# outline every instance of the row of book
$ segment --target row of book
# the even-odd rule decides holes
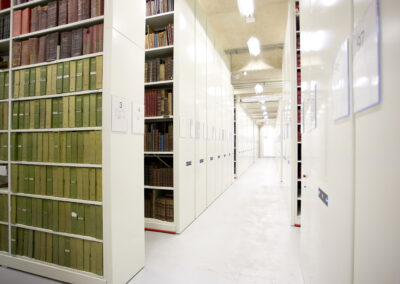
[[[4,225],[0,225],[0,251],[3,251],[8,252],[8,226]]]
[[[26,40],[13,42],[12,66],[16,67],[45,62],[50,62],[55,60],[69,58],[89,54],[101,52],[103,51],[103,34],[104,24],[100,24],[85,28],[81,28],[70,31],[62,32],[55,32],[39,37],[32,37]]]
[[[1,15],[0,18],[0,39],[8,39],[10,36],[10,15],[8,14],[6,15]]]
[[[24,225],[47,229],[54,231],[93,237],[101,240],[103,236],[102,227],[102,207],[100,206],[87,204],[81,204],[59,201],[34,198],[19,196],[12,196],[11,201],[11,223]]]
[[[6,133],[1,133],[0,136],[0,160],[4,161],[8,161],[8,134]]]
[[[0,130],[7,130],[8,128],[8,103],[6,102],[2,103],[0,103]]]
[[[301,123],[301,110],[299,106],[297,109],[297,123]]]
[[[301,86],[301,70],[297,70],[297,85],[300,86]]]
[[[96,164],[100,165],[102,161],[102,131],[80,131],[78,132],[65,132],[35,133],[11,133],[11,139],[10,152],[12,161],[26,161],[39,162],[62,163],[75,163]]]
[[[145,123],[144,141],[144,145],[145,151],[173,151],[173,126],[172,122],[162,122],[158,123]]]
[[[160,58],[150,59],[146,60],[145,65],[145,82],[155,82],[167,80],[172,80],[173,78],[173,58],[171,57],[168,57],[164,58]]]
[[[12,186],[11,190],[15,193],[24,193],[34,195],[52,196],[65,198],[96,201],[102,201],[102,169],[87,168],[65,167],[41,166],[21,165],[13,164],[11,167]]]
[[[13,98],[19,98],[32,96],[51,95],[66,93],[100,89],[102,88],[103,66],[102,56],[98,56],[74,61],[70,61],[33,68],[14,71],[14,79]]]
[[[174,10],[174,0],[146,0],[146,16],[149,16],[164,13],[169,12]]]
[[[19,255],[54,264],[97,274],[98,275],[103,275],[103,245],[99,242],[84,240],[67,236],[63,236],[39,231],[20,228],[12,227],[11,253],[14,255]]]
[[[26,8],[22,10],[15,10],[13,14],[13,36],[15,37],[19,35],[55,27],[99,16],[104,14],[104,0],[58,0],[54,1],[49,1],[47,5],[32,7],[34,8]]]
[[[146,163],[145,161],[145,179],[144,184],[150,186],[159,186],[172,187],[173,185],[173,169],[172,167],[168,167],[162,164],[156,163]]]
[[[302,103],[301,96],[301,89],[297,89],[297,103],[300,105]]]
[[[173,222],[174,220],[174,207],[173,192],[165,191],[162,195],[155,197],[157,190],[151,190],[150,192],[146,192],[145,197],[145,218],[152,218],[164,221]]]
[[[173,24],[168,24],[164,29],[156,32],[148,25],[147,24],[147,29],[145,37],[145,48],[148,49],[166,46],[173,45],[174,42],[173,37]]]
[[[98,127],[102,125],[102,94],[88,94],[90,95],[73,96],[58,98],[13,102],[12,107],[12,129],[33,129],[56,128]]]
[[[0,221],[4,222],[8,222],[8,195],[6,194],[0,194]]]
[[[173,115],[173,99],[172,90],[160,89],[145,89],[145,117],[160,116],[168,116]]]
[[[9,94],[9,73],[7,72],[1,72],[0,75],[0,100],[4,99],[8,99]]]

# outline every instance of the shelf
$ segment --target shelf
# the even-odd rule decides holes
[[[13,8],[14,10],[23,8],[28,7],[34,6],[36,5],[43,4],[48,2],[48,0],[34,0],[36,1],[32,1],[28,2],[13,6]],[[10,0],[12,1],[14,0]]]
[[[52,196],[42,195],[31,194],[23,193],[17,193],[11,192],[11,195],[18,196],[34,198],[38,199],[42,199],[60,201],[74,203],[83,204],[96,205],[101,206],[102,204],[102,202],[97,201],[85,200],[68,198]]]
[[[0,69],[0,73],[10,72],[8,71],[10,71],[8,67],[7,69]]]
[[[169,24],[169,23],[173,23],[174,19],[174,11],[170,11],[172,12],[168,12],[160,14],[150,16],[146,17],[146,24],[150,26],[155,30],[157,30],[163,28]]]
[[[0,130],[0,134],[3,133],[8,133],[8,130]]]
[[[9,193],[8,188],[4,188],[0,189],[0,194],[8,194]]]
[[[145,150],[144,155],[158,155],[156,156],[161,155],[171,155],[175,154],[172,152],[162,151],[154,152],[150,151],[146,151]]]
[[[87,127],[69,128],[54,128],[36,129],[19,129],[11,130],[11,132],[16,133],[35,132],[60,132],[79,131],[101,131],[102,129],[101,125],[100,127]]]
[[[0,225],[4,225],[8,226],[10,224],[8,222],[0,221]]]
[[[99,52],[97,53],[93,53],[85,55],[60,59],[47,62],[45,62],[34,64],[27,65],[15,67],[12,68],[13,71],[18,70],[32,68],[43,66],[51,65],[63,62],[79,60],[98,56],[103,55],[103,52]]]
[[[13,37],[13,40],[19,40],[26,39],[30,37],[34,37],[43,35],[54,32],[69,30],[74,28],[85,27],[95,24],[100,23],[104,20],[104,16],[99,16],[97,17],[91,18],[84,20],[71,23],[46,29],[41,30]]]
[[[175,233],[176,231],[176,225],[172,222],[162,221],[157,219],[149,218],[145,218],[145,229],[160,231],[164,232]]]
[[[147,121],[152,121],[157,120],[161,121],[166,120],[171,120],[175,117],[171,116],[156,116],[154,117],[145,117],[144,120]]]
[[[148,82],[144,84],[146,86],[144,87],[149,86],[159,86],[168,85],[172,85],[174,81],[172,80],[167,80],[163,81],[153,82]]]
[[[10,12],[11,8],[6,8],[8,9],[4,9],[0,10],[0,15],[2,15],[6,14]]]
[[[8,164],[8,161],[6,161],[0,160],[0,164]]]
[[[151,189],[166,190],[174,190],[174,187],[169,187],[157,186],[145,185],[144,188],[147,189]]]
[[[95,90],[90,90],[75,92],[64,93],[58,94],[49,95],[35,96],[26,97],[18,98],[12,98],[11,101],[20,101],[33,100],[44,99],[55,98],[71,96],[76,96],[81,95],[102,93],[104,91],[101,89],[97,89]],[[7,100],[6,100],[4,101],[9,101]]]
[[[169,55],[174,52],[173,51],[174,46],[172,45],[168,46],[160,47],[148,49],[145,50],[145,56],[148,57],[154,57],[165,56]]]
[[[36,227],[26,225],[18,224],[11,224],[12,227],[14,227],[26,229],[30,230],[43,232],[52,234],[66,237],[75,238],[91,241],[102,243],[103,241],[104,240],[100,240],[93,237],[86,236],[73,234],[61,232],[57,232],[49,229],[47,229]]]
[[[70,167],[97,168],[102,168],[102,165],[93,164],[89,164],[71,163],[62,163],[42,162],[37,162],[19,161],[11,161],[11,164],[26,165],[37,165],[46,166],[65,167]]]
[[[8,102],[10,100],[8,99],[2,99],[1,98],[0,103],[4,102]]]

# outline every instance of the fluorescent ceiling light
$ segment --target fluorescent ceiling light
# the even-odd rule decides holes
[[[238,7],[241,15],[243,15],[247,17],[254,14],[254,4],[253,0],[238,0]]]
[[[252,36],[252,37],[249,38],[248,42],[247,42],[250,55],[254,56],[258,56],[260,53],[260,43],[258,39],[258,38]]]
[[[266,110],[265,112],[264,110],[263,115],[266,116],[267,114]]]
[[[266,110],[266,106],[261,106],[261,109],[265,111]]]
[[[247,76],[247,72],[245,70],[243,73],[244,76]]]
[[[264,89],[262,85],[260,84],[256,84],[254,88],[256,94],[262,93]]]

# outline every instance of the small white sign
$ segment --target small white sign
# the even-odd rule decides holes
[[[349,42],[346,38],[346,41],[341,45],[336,57],[335,63],[333,69],[332,87],[333,99],[333,111],[334,119],[337,120],[349,116],[350,112],[350,101],[349,78],[349,57],[348,48]]]
[[[129,104],[127,99],[120,97],[112,96],[112,101],[111,108],[112,106],[111,124],[112,128],[111,126],[113,132],[127,132],[128,130],[129,108]]]
[[[131,126],[133,135],[134,134],[144,134],[144,105],[142,104],[137,104],[133,102],[132,103],[132,126]]]
[[[381,99],[380,84],[380,29],[379,6],[379,0],[373,0],[363,17],[361,17],[355,26],[353,37],[353,75],[354,109],[355,112],[360,112],[380,103]]]

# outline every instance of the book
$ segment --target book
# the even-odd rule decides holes
[[[97,126],[97,110],[96,106],[97,98],[97,94],[90,94],[89,97],[89,125],[90,127],[94,127]]]
[[[58,1],[52,1],[48,2],[47,21],[47,28],[49,28],[56,27],[58,22]]]
[[[30,32],[31,13],[31,9],[30,8],[26,8],[22,10],[21,21],[21,34],[25,34]],[[14,16],[15,14],[16,11],[14,11]]]
[[[71,61],[69,62],[70,68],[70,83],[69,90],[70,92],[74,92],[76,89],[76,61]]]
[[[46,60],[47,42],[47,35],[46,35],[39,37],[39,45],[38,58],[37,62],[40,63],[45,62]]]
[[[89,18],[90,16],[90,0],[78,0],[78,21],[81,21]]]
[[[64,25],[68,23],[68,0],[59,0],[58,3],[59,3],[58,12],[58,26]]]
[[[85,58],[84,60],[83,58],[83,64],[82,81],[82,90],[87,91],[85,90],[89,90],[90,72],[90,62],[89,58]]]
[[[96,79],[96,86],[93,88],[98,89],[102,89],[103,77],[103,56],[97,56],[96,59]]]
[[[67,93],[70,92],[70,62],[67,61],[67,62],[62,63],[64,64],[63,69],[63,87],[62,91],[63,93]]]
[[[22,10],[15,10],[13,13],[13,37],[15,37],[19,35],[21,35],[22,31]]]
[[[72,41],[71,56],[73,57],[82,55],[83,47],[83,30],[81,27],[80,29],[76,29],[72,31]]]
[[[90,97],[89,95],[86,95],[82,96],[82,126],[85,127],[89,127],[90,125]]]
[[[31,14],[30,31],[33,32],[38,31],[39,29],[39,13],[40,7],[38,6],[31,8]]]
[[[62,63],[57,63],[57,68],[56,85],[56,93],[59,94],[63,92],[63,79],[64,69],[63,71],[64,64]]]
[[[57,32],[53,33],[51,33],[47,35],[46,50],[46,61],[53,61],[57,59],[57,49],[59,33]]]
[[[96,126],[102,126],[102,94],[100,93],[101,94],[96,94]]]
[[[91,10],[90,15],[91,18],[100,16],[104,14],[104,0],[91,0],[91,4],[90,6]]]
[[[78,0],[68,0],[68,6],[67,4],[68,10],[67,14],[68,16],[68,23],[72,23],[78,21]]]
[[[70,31],[64,31],[66,32],[61,32],[61,38],[60,55],[60,59],[68,58],[71,57],[72,45],[72,32]]]
[[[20,42],[14,41],[12,44],[13,55],[12,56],[12,65],[13,67],[17,67],[21,65],[21,58],[22,46],[22,42]]]
[[[47,13],[48,15],[48,7],[46,4],[45,6],[41,6],[39,9],[39,22],[38,27],[39,25],[39,30],[47,29],[48,25],[47,22],[48,18]]]
[[[29,96],[35,96],[36,82],[36,68],[32,68],[30,69],[30,73],[29,92]]]

